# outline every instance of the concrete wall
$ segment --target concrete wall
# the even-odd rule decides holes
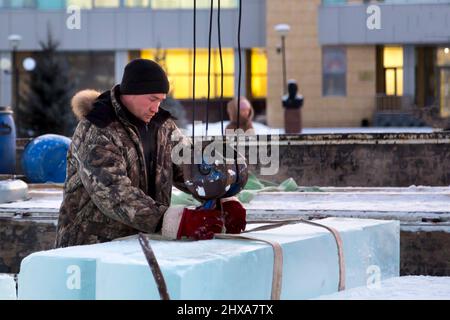
[[[347,65],[346,96],[322,96],[322,50],[318,40],[318,10],[321,0],[298,1],[294,0],[282,0],[283,5],[278,1],[267,1],[267,27],[268,81],[267,116],[269,125],[275,127],[284,127],[284,121],[283,110],[281,105],[282,85],[281,55],[277,53],[276,49],[280,42],[280,38],[274,30],[274,26],[279,23],[287,23],[292,27],[286,41],[287,79],[297,79],[300,91],[305,97],[305,103],[302,111],[303,127],[357,127],[361,125],[361,120],[365,118],[371,120],[375,105],[374,99],[376,90],[375,78],[376,58],[376,51],[374,46],[352,46],[346,48]]]
[[[18,273],[21,260],[31,253],[39,251],[46,250],[53,248],[56,235],[56,218],[51,219],[46,221],[42,219],[31,220],[23,219],[18,219],[18,217],[11,217],[9,218],[0,216],[0,273]]]
[[[370,5],[376,4],[380,9],[380,29],[370,30],[367,26],[367,18],[372,15],[366,13],[368,4],[354,5],[339,5],[333,6],[329,5],[321,6],[319,10],[319,18],[318,23],[320,44],[325,45],[344,44],[348,45],[355,44],[376,44],[380,43],[391,44],[425,44],[448,43],[450,36],[450,7],[449,3],[436,3],[439,1],[428,1],[428,3],[409,3],[393,4],[371,3]]]
[[[413,185],[440,186],[450,186],[450,132],[424,134],[346,134],[322,135],[281,136],[279,143],[279,172],[273,176],[260,176],[265,179],[280,182],[290,177],[294,178],[299,185],[309,186],[402,187]],[[251,165],[250,170],[259,175],[261,166]]]
[[[419,275],[442,276],[450,276],[450,233],[445,231],[438,231],[414,232],[402,231],[400,241],[401,248],[400,253],[400,263],[401,275]]]
[[[7,39],[10,34],[19,34],[24,38],[18,50],[40,50],[39,41],[46,39],[48,25],[51,29],[55,38],[61,42],[60,50],[134,50],[144,48],[154,48],[159,46],[165,48],[191,48],[193,40],[193,10],[160,10],[123,8],[105,9],[81,10],[80,30],[67,28],[66,23],[70,15],[62,10],[55,10],[43,11],[30,9],[12,10],[0,9],[0,51],[10,51]],[[242,48],[265,47],[265,0],[245,0],[241,40]],[[221,11],[222,25],[222,47],[237,47],[237,9],[225,9]],[[209,10],[202,9],[197,12],[197,47],[208,47]],[[212,46],[217,47],[217,29],[214,29]]]

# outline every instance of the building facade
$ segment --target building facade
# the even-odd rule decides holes
[[[286,78],[297,80],[300,92],[305,98],[302,114],[303,127],[355,127],[372,123],[376,113],[382,111],[400,111],[406,107],[420,108],[430,106],[437,107],[441,116],[450,116],[450,0],[392,0],[378,1],[355,0],[244,0],[241,45],[241,94],[251,98],[259,113],[265,113],[267,122],[271,127],[284,127],[284,118],[281,97],[284,93],[280,36],[273,27],[283,22],[291,27],[286,39]],[[166,68],[173,88],[172,95],[190,109],[192,97],[193,25],[192,0],[0,0],[0,58],[4,71],[0,73],[0,105],[12,104],[14,88],[13,74],[6,71],[7,61],[12,60],[13,52],[7,36],[18,33],[23,38],[15,54],[22,80],[28,75],[20,63],[40,50],[39,41],[45,40],[49,29],[60,44],[58,50],[68,59],[76,88],[93,88],[105,90],[121,79],[123,67],[130,59],[138,57],[157,59]],[[224,76],[224,99],[229,99],[237,93],[237,80],[239,56],[237,50],[238,0],[222,0],[221,24]],[[197,0],[197,43],[196,98],[201,109],[208,94],[207,85],[209,12],[210,0]],[[212,38],[210,96],[212,105],[220,105],[220,61],[215,10]]]
[[[126,0],[58,0],[47,1],[33,0],[0,0],[0,55],[2,70],[0,74],[0,105],[14,105],[15,85],[13,68],[8,68],[8,61],[15,61],[19,71],[21,92],[24,88],[28,73],[22,65],[25,59],[39,53],[41,41],[46,41],[49,31],[59,43],[58,51],[68,61],[76,90],[86,88],[105,90],[120,81],[124,67],[130,59],[141,57],[156,59],[163,65],[168,73],[173,97],[180,100],[188,109],[192,101],[193,59],[193,0],[144,0],[140,1]],[[242,20],[241,37],[241,94],[248,96],[264,107],[267,88],[267,64],[265,50],[265,1],[255,0],[245,0],[245,16]],[[237,91],[236,80],[239,68],[239,55],[237,50],[238,0],[221,0],[221,37],[224,84],[223,96],[225,100],[231,99]],[[210,0],[197,0],[196,38],[196,96],[199,108],[203,107],[208,94],[208,53]],[[211,43],[211,72],[210,93],[211,103],[218,105],[221,95],[221,67],[218,45],[217,10],[214,10]],[[23,38],[15,51],[7,38],[11,35],[19,35]]]

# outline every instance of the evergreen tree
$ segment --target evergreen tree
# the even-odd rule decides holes
[[[22,96],[22,102],[16,112],[16,116],[19,129],[18,132],[20,136],[28,137],[33,136],[35,137],[43,134],[50,133],[71,136],[73,132],[76,122],[70,107],[70,103],[73,87],[69,75],[69,67],[67,62],[63,55],[57,53],[59,42],[54,39],[49,30],[46,42],[40,41],[40,45],[43,50],[35,55],[36,65],[35,69],[30,72],[29,82],[27,81],[27,89]]]

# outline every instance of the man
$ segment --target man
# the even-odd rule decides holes
[[[169,82],[163,69],[155,62],[143,59],[135,59],[126,66],[121,84],[101,94],[91,90],[85,90],[76,94],[72,100],[72,107],[75,114],[80,121],[74,133],[67,157],[67,175],[64,187],[64,197],[60,210],[55,247],[63,247],[104,242],[142,232],[153,233],[163,230],[167,236],[174,238],[191,237],[198,239],[211,238],[214,233],[220,232],[226,228],[219,210],[214,209],[197,211],[183,208],[170,208],[172,184],[181,190],[186,191],[181,169],[172,163],[171,153],[174,143],[171,139],[172,133],[181,135],[169,112],[159,108],[169,91]],[[245,227],[245,212],[242,207],[236,211],[239,217],[238,225]],[[235,204],[229,208],[235,208]]]
[[[254,116],[254,110],[249,100],[244,97],[240,97],[240,102],[239,129],[241,129],[248,134],[254,134],[254,130],[252,121]],[[226,130],[236,130],[238,127],[237,118],[237,114],[238,108],[236,103],[237,99],[232,99],[227,105],[227,112],[231,122],[227,125]]]

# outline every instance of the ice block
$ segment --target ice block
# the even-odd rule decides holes
[[[14,279],[13,275],[5,274],[0,274],[0,300],[13,300],[17,299],[16,288],[16,283]]]
[[[108,243],[59,249],[32,254],[23,260],[19,277],[19,299],[159,299],[157,288],[146,260],[136,238]],[[255,241],[215,239],[204,241],[149,241],[163,272],[171,299],[270,299],[273,267],[273,249],[267,244]],[[265,231],[251,232],[251,236],[279,242],[283,249],[283,266],[281,299],[306,299],[337,292],[339,271],[336,243],[330,232],[322,228],[304,224],[296,224]],[[319,221],[324,224],[333,227],[339,231],[343,241],[346,272],[346,287],[350,288],[365,285],[374,265],[381,272],[383,279],[399,276],[399,221],[341,218],[328,218]]]

